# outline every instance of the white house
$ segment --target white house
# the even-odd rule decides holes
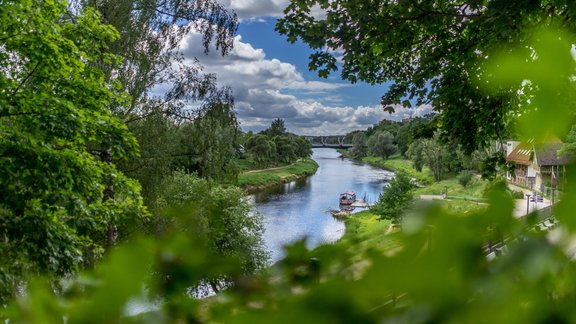
[[[556,139],[545,143],[536,143],[532,140],[526,142],[508,141],[506,149],[506,160],[515,164],[515,168],[514,172],[508,172],[507,177],[509,181],[540,192],[544,191],[544,186],[553,187],[557,187],[563,179],[565,171],[565,166],[569,160],[565,157],[557,155],[563,144],[560,140]]]

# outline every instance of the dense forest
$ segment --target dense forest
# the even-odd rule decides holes
[[[562,201],[553,207],[559,227],[549,234],[532,230],[537,214],[519,220],[513,217],[513,199],[498,176],[507,171],[505,161],[493,144],[513,137],[541,139],[552,134],[569,142],[564,151],[574,153],[574,76],[576,65],[570,51],[576,41],[576,5],[568,1],[552,0],[530,1],[380,1],[291,1],[275,28],[291,42],[301,40],[317,51],[310,58],[310,68],[325,76],[340,68],[343,80],[394,84],[382,98],[383,108],[391,111],[397,104],[431,103],[438,113],[398,123],[385,120],[367,130],[346,135],[355,144],[350,153],[355,157],[376,156],[386,160],[397,154],[410,159],[416,169],[428,168],[437,182],[448,174],[478,173],[492,182],[486,191],[486,208],[466,215],[430,204],[406,209],[406,193],[415,185],[400,172],[375,208],[382,217],[398,219],[394,233],[377,233],[383,244],[368,249],[360,237],[308,251],[304,240],[286,247],[286,257],[271,267],[263,245],[261,216],[252,212],[242,190],[235,185],[242,170],[290,164],[310,156],[310,141],[289,132],[280,118],[259,134],[243,133],[237,120],[231,88],[218,88],[215,75],[204,72],[198,62],[185,62],[178,48],[185,35],[192,31],[203,34],[203,50],[228,55],[239,23],[236,16],[214,0],[0,0],[0,171],[0,317],[10,322],[248,322],[253,323],[316,322],[575,322],[574,250],[576,169],[568,165]],[[485,258],[486,243],[506,241],[507,252],[494,259]],[[131,315],[129,305],[137,300],[148,305],[145,312]],[[169,86],[161,96],[153,89]],[[326,15],[315,16],[315,8],[322,9]]]

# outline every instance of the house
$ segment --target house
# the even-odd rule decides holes
[[[558,152],[564,144],[559,139],[554,139],[543,143],[535,143],[533,139],[526,142],[512,141],[507,141],[506,152],[506,160],[515,165],[514,172],[508,172],[507,177],[510,182],[518,184],[536,191],[544,192],[544,187],[558,187],[564,179],[565,167],[568,163],[568,158],[564,156],[558,156]]]

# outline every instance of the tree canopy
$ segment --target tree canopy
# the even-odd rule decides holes
[[[522,47],[526,48],[535,26],[559,24],[572,31],[576,25],[576,6],[572,1],[556,0],[519,1],[489,0],[442,1],[436,0],[401,1],[384,0],[308,1],[293,0],[285,10],[285,16],[277,22],[276,30],[287,36],[290,43],[300,39],[316,51],[310,58],[310,67],[324,77],[341,66],[341,77],[352,82],[363,81],[374,84],[392,81],[392,85],[382,97],[382,104],[390,111],[394,104],[410,105],[428,103],[441,113],[440,123],[444,139],[455,137],[468,153],[494,139],[505,139],[514,124],[515,113],[519,110],[518,91],[520,84],[494,87],[489,96],[479,87],[477,81],[486,70],[482,68],[492,52],[507,48]],[[312,9],[318,6],[326,13],[318,17]]]
[[[118,160],[137,154],[138,146],[135,139],[121,120],[113,116],[107,106],[115,102],[124,102],[125,96],[114,79],[107,79],[98,63],[111,64],[120,60],[117,56],[101,51],[119,36],[114,28],[100,23],[98,13],[88,7],[73,15],[62,1],[2,1],[0,12],[0,83],[0,234],[2,242],[0,246],[0,287],[2,297],[18,284],[21,275],[27,272],[63,275],[73,272],[82,264],[89,264],[100,256],[104,245],[110,243],[107,231],[128,225],[130,221],[145,214],[140,197],[138,184],[124,176],[109,160]]]

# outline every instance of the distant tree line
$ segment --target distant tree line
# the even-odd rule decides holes
[[[284,124],[284,120],[277,118],[272,122],[270,127],[257,134],[249,133],[245,134],[244,141],[244,146],[245,152],[248,158],[255,162],[256,166],[261,168],[293,163],[299,159],[311,157],[311,143],[304,137],[287,132]]]
[[[476,151],[471,155],[466,155],[460,145],[454,141],[444,141],[439,137],[438,126],[438,115],[431,114],[421,117],[412,118],[399,122],[384,120],[364,131],[355,131],[346,135],[346,141],[350,141],[353,145],[349,151],[352,157],[359,159],[369,156],[379,157],[385,160],[394,155],[398,155],[403,158],[407,158],[411,160],[415,169],[420,172],[425,166],[429,168],[436,181],[440,180],[447,174],[457,174],[465,170],[481,171],[483,167],[479,160],[486,160],[490,155],[486,150]]]

